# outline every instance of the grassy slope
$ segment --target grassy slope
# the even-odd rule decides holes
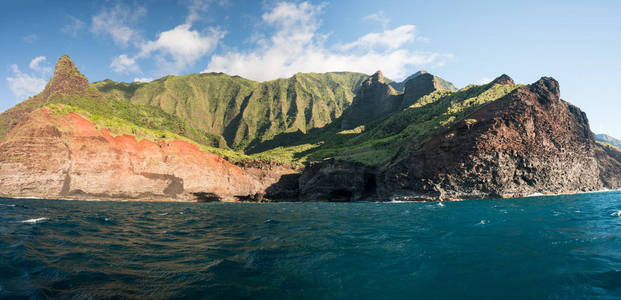
[[[339,131],[338,126],[334,123],[324,128],[311,130],[310,134],[304,135],[298,133],[284,134],[271,141],[255,146],[252,152],[260,152],[265,151],[271,155],[289,158],[302,161],[309,160],[318,160],[330,157],[361,162],[370,165],[380,165],[389,161],[406,144],[412,147],[419,147],[431,137],[447,129],[453,124],[462,120],[486,103],[496,100],[512,91],[518,86],[498,85],[489,84],[480,86],[471,85],[456,92],[438,91],[419,99],[415,104],[382,120],[346,131]]]
[[[455,92],[437,91],[420,99],[411,106],[372,123],[341,132],[339,118],[351,103],[355,91],[367,76],[362,73],[297,74],[293,77],[260,83],[224,74],[196,74],[184,76],[168,76],[150,83],[119,83],[108,80],[95,83],[85,92],[68,96],[57,94],[50,97],[47,103],[25,102],[17,106],[48,106],[57,113],[77,112],[101,127],[109,128],[114,134],[129,134],[149,140],[185,139],[194,142],[205,150],[218,154],[236,163],[251,160],[263,160],[298,163],[332,157],[360,162],[371,165],[380,165],[389,161],[404,145],[419,146],[432,136],[446,129],[452,124],[461,120],[484,104],[504,96],[516,87],[496,85],[470,86]],[[238,150],[244,150],[252,155],[228,149],[227,144]]]
[[[92,87],[87,93],[72,95],[53,95],[45,105],[57,114],[66,114],[70,112],[76,113],[92,121],[97,127],[109,129],[113,135],[129,134],[134,136],[138,139],[145,139],[155,141],[184,140],[195,144],[205,151],[216,154],[234,163],[241,163],[246,161],[263,160],[284,163],[290,163],[291,161],[263,154],[250,156],[233,150],[214,147],[200,140],[208,141],[213,137],[197,131],[175,116],[167,113],[156,107],[146,105],[132,104],[117,99],[113,97],[104,97]]]
[[[599,142],[613,146],[617,148],[621,148],[621,140],[616,139],[608,135],[604,134],[595,134],[595,139]]]
[[[312,128],[325,126],[341,115],[344,110],[350,105],[357,87],[368,75],[358,73],[341,72],[320,74],[312,73],[300,73],[286,79],[280,79],[261,83],[220,73],[196,74],[181,76],[168,76],[150,83],[118,83],[108,80],[92,84],[106,96],[134,104],[158,107],[163,111],[176,117],[198,131],[217,137],[222,136],[226,141],[227,146],[241,151],[254,140],[267,140],[281,133],[300,131],[305,132]]]

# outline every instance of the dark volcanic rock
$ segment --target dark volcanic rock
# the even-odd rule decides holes
[[[74,94],[83,92],[87,90],[89,86],[88,79],[82,74],[80,72],[68,55],[63,55],[57,62],[54,74],[49,83],[49,95],[53,95],[57,93],[68,95],[69,94]]]
[[[491,82],[491,84],[510,85],[515,85],[515,84],[512,78],[505,74],[502,74],[502,75],[498,77]]]
[[[402,197],[408,199],[461,199],[485,197],[515,197],[538,193],[554,193],[592,191],[608,188],[616,189],[620,187],[621,167],[618,161],[611,158],[594,140],[585,114],[576,107],[560,99],[559,86],[556,80],[545,77],[531,85],[521,87],[504,97],[483,107],[445,132],[433,138],[419,149],[409,153],[400,153],[390,166],[382,172],[380,188],[381,194],[387,197]],[[501,82],[510,82],[504,78]]]
[[[376,180],[374,168],[359,163],[338,161],[332,159],[312,164],[305,169],[299,179],[299,199],[302,201],[335,201],[342,202],[367,200],[375,196],[376,190]]]

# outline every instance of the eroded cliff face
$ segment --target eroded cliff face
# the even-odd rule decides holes
[[[398,109],[402,99],[402,94],[398,93],[394,88],[387,83],[382,73],[378,71],[363,82],[360,87],[349,109],[343,116],[341,123],[341,129],[351,129],[363,124],[371,122],[386,116]]]
[[[195,145],[183,140],[163,141],[136,140],[134,136],[127,135],[113,136],[107,129],[99,129],[90,121],[75,113],[64,114],[54,113],[47,107],[32,112],[28,118],[10,132],[9,136],[0,145],[0,195],[14,197],[121,199],[202,201],[215,200],[234,200],[260,193],[279,179],[281,175],[292,170],[278,166],[266,168],[255,166],[243,169],[230,163],[216,155],[201,150]]]
[[[12,128],[16,126],[33,111],[43,106],[49,99],[51,95],[58,94],[66,94],[81,93],[87,90],[89,86],[88,79],[80,73],[73,61],[67,55],[63,55],[57,62],[54,75],[42,92],[11,108],[0,114],[0,141],[4,138]]]
[[[553,78],[543,78],[532,85],[521,87],[506,96],[483,107],[445,132],[433,138],[419,149],[402,151],[380,175],[380,192],[384,197],[402,199],[444,200],[489,197],[517,197],[537,193],[567,193],[620,188],[621,166],[617,160],[606,154],[603,148],[595,142],[585,114],[576,107],[560,99],[559,84]],[[505,84],[513,84],[512,80],[504,79]]]

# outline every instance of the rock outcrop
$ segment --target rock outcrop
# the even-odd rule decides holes
[[[380,118],[384,117],[398,109],[402,98],[400,93],[394,90],[385,80],[381,71],[378,71],[362,83],[349,109],[344,115],[341,124],[341,129],[351,129],[363,124],[371,122]]]
[[[406,83],[411,80],[423,75],[431,75],[426,70],[421,70],[409,76],[401,82],[390,82],[389,84],[396,90],[400,92],[404,92]],[[437,76],[433,76],[435,84],[438,89],[449,91],[456,91],[457,89],[452,83],[441,78]]]
[[[341,129],[348,130],[364,124],[368,124],[381,119],[396,111],[401,110],[409,106],[422,97],[439,90],[452,91],[457,90],[451,83],[424,71],[420,71],[409,77],[401,83],[389,82],[384,77],[381,71],[378,71],[362,83],[353,101],[351,106],[343,115],[341,123]],[[395,90],[395,87],[403,89],[403,92]]]
[[[576,107],[560,99],[559,85],[555,79],[545,77],[531,85],[521,87],[504,97],[485,106],[441,134],[434,137],[415,152],[401,152],[381,174],[380,194],[391,198],[436,200],[463,199],[487,197],[517,197],[537,193],[567,193],[620,188],[621,164],[606,153],[602,147],[595,142],[585,114]],[[498,80],[509,85],[514,82],[502,75]]]
[[[43,91],[37,95],[32,97],[0,114],[0,140],[6,136],[6,134],[33,111],[43,106],[50,98],[53,94],[71,94],[85,92],[89,86],[88,79],[82,74],[79,71],[68,55],[63,55],[57,62],[54,74],[52,78],[45,87]]]
[[[55,112],[48,108],[42,108],[31,113],[26,120],[12,130],[9,136],[0,146],[0,196],[18,197],[119,199],[200,201],[207,195],[215,195],[223,200],[233,200],[262,192],[278,180],[281,175],[292,171],[284,167],[265,168],[253,167],[243,169],[230,163],[218,156],[204,151],[190,142],[179,140],[159,141],[139,140],[129,135],[113,136],[108,129],[99,129],[90,121],[75,113],[64,114]]]
[[[428,73],[424,72],[404,82],[404,89],[403,100],[401,101],[400,108],[404,108],[409,106],[415,103],[415,101],[424,96],[432,93],[438,90],[454,91],[455,89],[452,84],[445,81],[438,77]],[[445,83],[448,83],[447,87]]]
[[[10,130],[4,138],[0,138],[0,196],[19,197],[102,199],[169,200],[186,201],[237,200],[262,195],[266,188],[279,180],[281,175],[293,172],[292,168],[281,165],[255,163],[251,166],[239,167],[214,154],[201,150],[196,144],[183,140],[140,140],[129,134],[115,135],[108,129],[98,127],[84,115],[54,109],[62,106],[55,104],[46,104],[50,98],[77,95],[91,101],[105,101],[97,91],[89,88],[88,78],[82,75],[68,56],[63,56],[58,61],[54,75],[42,93],[31,99],[34,104],[25,109],[20,109],[18,114],[9,110],[12,116]]]

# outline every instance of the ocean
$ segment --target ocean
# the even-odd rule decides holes
[[[604,299],[621,297],[621,192],[434,203],[430,202],[386,203],[187,203],[75,201],[0,198],[0,298],[59,298],[168,299],[172,298],[237,299],[495,299],[503,298],[529,299]]]

